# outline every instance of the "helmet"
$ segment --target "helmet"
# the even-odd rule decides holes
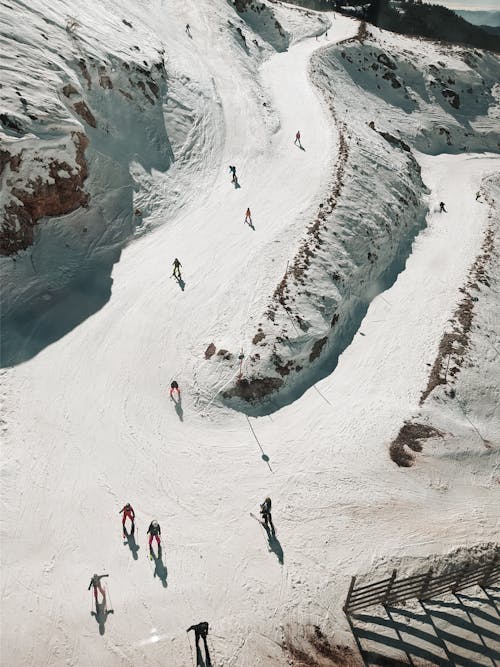
[[[152,523],[152,525],[156,527],[157,525],[158,527],[158,522],[155,520],[153,520]]]
[[[98,574],[96,573],[94,573],[92,578],[94,579],[98,578]]]

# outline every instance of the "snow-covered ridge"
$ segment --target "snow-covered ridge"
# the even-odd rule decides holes
[[[413,149],[430,154],[475,150],[496,151],[500,148],[498,71],[500,63],[498,56],[477,50],[451,49],[375,30],[370,35],[362,25],[358,38],[322,51],[312,59],[312,79],[324,94],[339,129],[340,156],[333,171],[329,195],[320,205],[317,215],[261,319],[248,355],[243,380],[226,390],[224,396],[231,404],[258,413],[271,411],[293,399],[313,382],[329,373],[356,330],[372,298],[389,284],[403,267],[413,239],[424,224],[428,202]],[[254,402],[270,397],[264,408]],[[255,404],[246,407],[239,399]]]
[[[0,136],[2,243],[1,271],[5,294],[3,302],[3,364],[10,365],[25,360],[104,305],[110,296],[112,270],[125,244],[135,235],[165,224],[197,193],[200,202],[209,192],[217,173],[224,136],[224,111],[219,92],[220,75],[191,53],[192,39],[187,35],[181,18],[173,23],[160,0],[151,2],[147,15],[132,2],[71,3],[59,0],[48,9],[42,1],[37,0],[28,7],[18,1],[2,7],[2,48],[7,65],[3,79]],[[325,20],[302,10],[289,12],[278,6],[250,7],[240,13],[231,3],[219,2],[210,14],[209,44],[214,33],[233,69],[234,76],[259,103],[260,122],[274,131],[277,121],[258,81],[257,70],[264,59],[279,49],[320,29]],[[32,335],[33,322],[43,323],[36,336]],[[157,173],[165,175],[159,187]]]

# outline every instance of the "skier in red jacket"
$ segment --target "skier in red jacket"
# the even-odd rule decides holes
[[[127,503],[120,511],[119,513],[123,513],[122,524],[123,532],[125,538],[125,523],[127,518],[129,518],[131,522],[131,533],[134,533],[135,526],[134,522],[135,518],[135,513],[133,508],[130,503]]]

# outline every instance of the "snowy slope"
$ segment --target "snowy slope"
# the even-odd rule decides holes
[[[326,60],[339,66],[342,49],[361,49],[358,42],[318,52],[325,71],[315,71],[315,87],[307,73],[311,56],[325,44],[355,36],[359,24],[341,17],[316,41],[328,18],[269,2],[264,17],[239,15],[230,3],[199,0],[149,3],[143,9],[120,2],[124,17],[109,4],[111,26],[125,19],[159,38],[153,48],[165,48],[166,95],[161,98],[163,130],[175,162],[161,165],[146,164],[150,144],[140,145],[142,160],[122,152],[111,161],[136,189],[125,215],[140,207],[144,233],[122,248],[133,227],[85,253],[90,261],[116,242],[112,286],[97,304],[93,299],[100,289],[88,286],[67,296],[80,307],[66,336],[69,301],[62,299],[58,309],[44,308],[30,331],[19,326],[9,348],[17,353],[22,339],[24,363],[3,370],[2,551],[4,611],[2,622],[2,654],[8,665],[193,665],[194,649],[185,628],[204,619],[210,623],[209,645],[213,665],[245,666],[294,664],[289,646],[308,636],[314,624],[336,642],[351,642],[340,610],[350,575],[402,561],[410,572],[414,559],[492,540],[498,525],[498,485],[492,472],[500,438],[492,388],[482,412],[474,396],[483,366],[480,353],[490,345],[473,333],[477,367],[458,376],[468,387],[467,409],[492,446],[483,454],[479,444],[466,448],[474,431],[465,419],[450,419],[443,445],[451,462],[430,442],[412,469],[398,468],[387,452],[404,419],[414,417],[445,327],[460,297],[459,292],[491,226],[498,243],[498,158],[489,142],[474,144],[475,154],[419,155],[410,159],[377,132],[387,130],[368,104],[373,86],[355,81],[349,70],[328,74]],[[239,370],[237,356],[243,347],[245,374],[254,333],[286,266],[302,243],[305,229],[332,190],[344,135],[351,140],[345,175],[350,188],[381,225],[384,211],[374,193],[398,187],[388,176],[397,175],[408,190],[416,159],[422,171],[414,191],[420,218],[403,238],[412,252],[391,288],[373,298],[357,333],[340,356],[334,373],[270,416],[250,419],[222,404],[219,393]],[[43,223],[31,250],[4,261],[6,286],[29,317],[31,296],[44,292],[58,261],[67,266],[49,231],[73,238],[80,214]],[[336,230],[345,239],[345,263],[372,279],[373,263],[359,258],[359,214],[345,203]],[[110,615],[100,633],[86,588],[92,572],[109,572]],[[118,510],[129,501],[137,511],[137,560],[122,539]],[[251,516],[267,493],[272,497],[278,540],[269,544],[263,530]],[[147,560],[146,528],[152,517],[161,521],[164,548],[162,564]],[[101,13],[78,3],[71,10],[81,25],[106,26]],[[26,280],[31,257],[46,257],[47,273],[30,284]],[[321,292],[296,294],[313,318]],[[181,383],[182,405],[168,401],[168,386],[174,376]],[[333,100],[349,99],[350,118],[331,115]],[[451,455],[457,440],[474,457],[465,465]],[[174,256],[182,259],[183,285],[169,277]],[[108,173],[109,159],[103,164],[89,153],[90,174]],[[93,47],[114,50],[119,27]],[[395,248],[382,236],[379,271]],[[212,342],[232,353],[205,359],[205,349]],[[498,358],[489,357],[488,382],[492,387],[498,374]],[[424,412],[422,419],[441,419],[432,396]],[[241,189],[231,185],[227,165],[237,164]],[[251,207],[255,230],[242,222],[247,205]],[[85,127],[97,156],[102,140]],[[305,152],[292,144],[296,130],[301,129]],[[445,200],[451,213],[439,216],[434,203]],[[269,37],[271,11],[282,30]],[[374,189],[371,155],[375,156],[380,182]],[[364,189],[353,176],[357,168],[366,171]],[[414,53],[423,56],[429,46],[411,42]],[[327,254],[313,276],[319,283]],[[121,181],[106,184],[115,197]],[[481,187],[489,204],[474,198]],[[483,318],[492,298],[485,292]],[[88,311],[83,313],[82,296],[89,298]],[[102,92],[92,102],[100,110]]]

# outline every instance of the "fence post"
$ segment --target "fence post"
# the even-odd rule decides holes
[[[498,559],[498,551],[495,551],[494,557],[486,571],[482,579],[479,583],[480,587],[484,588],[488,587],[488,581],[491,574],[495,566]]]
[[[382,604],[385,605],[389,597],[390,593],[391,590],[397,575],[397,571],[395,568],[392,573],[390,581],[389,580],[388,585]]]
[[[423,596],[425,592],[428,587],[431,580],[432,579],[433,569],[431,566],[428,571],[424,581],[421,589],[417,597],[419,601],[423,599]]]
[[[457,577],[454,584],[451,587],[451,592],[454,593],[458,590],[460,585],[460,581],[469,568],[465,564],[462,569],[458,572]]]
[[[349,604],[351,595],[355,584],[356,579],[356,575],[351,578],[351,582],[350,585],[345,604],[344,603],[343,610],[344,612],[347,616],[348,612]]]

